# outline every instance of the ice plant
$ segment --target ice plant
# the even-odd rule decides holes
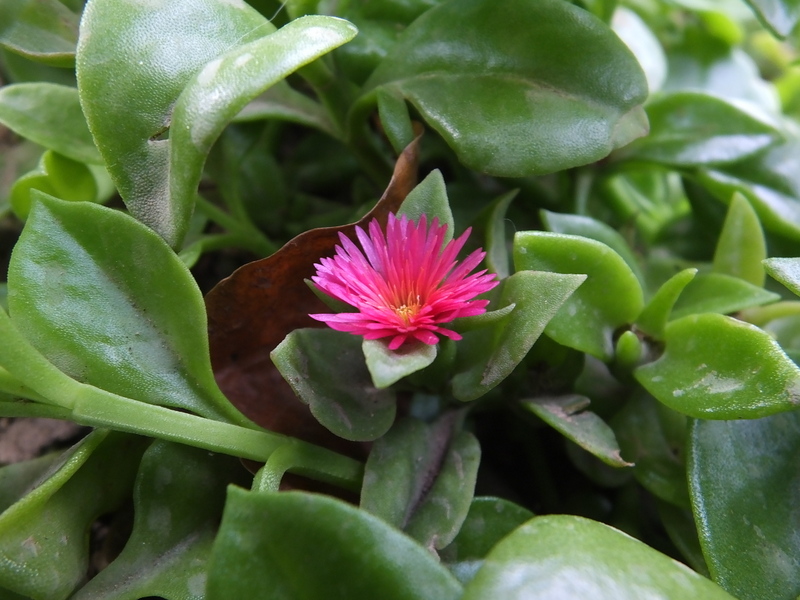
[[[321,259],[311,280],[325,293],[354,307],[358,311],[335,314],[311,314],[312,318],[322,321],[334,329],[371,339],[390,338],[388,348],[394,351],[407,342],[416,340],[432,345],[438,343],[440,334],[456,341],[462,338],[458,333],[441,326],[459,317],[474,316],[485,312],[489,300],[474,300],[476,296],[495,287],[498,283],[494,274],[486,274],[485,270],[470,274],[486,254],[481,250],[476,250],[458,264],[456,257],[469,236],[469,229],[458,238],[445,243],[447,225],[440,225],[435,217],[428,229],[424,214],[417,223],[405,216],[390,214],[385,237],[377,219],[368,224],[369,235],[358,226],[355,233],[364,251],[340,232],[341,245],[337,245],[334,257]]]

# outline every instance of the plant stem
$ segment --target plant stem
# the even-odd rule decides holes
[[[18,382],[41,396],[42,401],[56,406],[39,405],[42,415],[71,420],[79,424],[112,429],[163,439],[226,454],[266,462],[277,449],[289,443],[297,458],[295,472],[341,485],[349,489],[358,488],[363,468],[359,462],[321,447],[265,430],[248,428],[130,399],[74,380],[59,370],[51,363],[20,334],[5,311],[0,310],[0,365],[9,382]],[[0,411],[7,410],[10,416],[33,416],[37,411],[25,403],[0,402]]]
[[[253,489],[260,491],[278,491],[284,474],[289,472],[336,485],[352,491],[358,491],[363,474],[363,465],[355,461],[351,465],[339,460],[335,461],[330,461],[330,455],[319,452],[321,448],[307,444],[299,443],[297,439],[292,439],[272,453],[262,468],[256,475],[253,484]]]

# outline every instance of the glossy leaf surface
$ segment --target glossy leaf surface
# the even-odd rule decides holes
[[[760,419],[747,421],[695,421],[691,429],[690,442],[689,480],[694,508],[704,554],[713,578],[730,592],[743,600],[766,598],[793,600],[800,594],[800,516],[796,510],[800,485],[800,469],[795,461],[786,459],[800,452],[800,421],[797,410]]]
[[[305,328],[292,331],[271,353],[272,361],[300,399],[307,404],[318,421],[335,434],[348,440],[361,441],[373,440],[386,433],[394,420],[395,412],[395,396],[392,391],[379,389],[374,386],[361,349],[360,337],[328,329]]]
[[[636,322],[636,326],[648,335],[659,340],[663,339],[664,329],[671,314],[673,307],[685,288],[695,277],[697,269],[692,268],[683,270],[673,276],[662,285],[640,314]]]
[[[453,393],[456,398],[463,401],[474,400],[492,389],[508,376],[525,356],[558,310],[584,280],[582,276],[524,271],[520,271],[506,279],[492,292],[495,299],[492,303],[492,309],[501,309],[514,304],[514,309],[500,321],[486,327],[467,333],[459,344],[456,362],[456,373],[453,378]]]
[[[688,315],[704,313],[714,313],[729,314],[743,309],[770,303],[776,301],[780,298],[778,294],[764,290],[761,286],[756,286],[740,278],[718,273],[704,273],[696,276],[685,287],[674,305],[671,318],[676,319]]]
[[[779,141],[781,137],[775,127],[749,114],[720,98],[694,92],[682,92],[660,96],[648,104],[647,110],[651,125],[650,135],[624,151],[638,158],[675,166],[689,166],[727,163],[743,159]]]
[[[426,122],[441,135],[468,168],[500,176],[518,176],[550,172],[594,161],[647,132],[647,121],[640,106],[647,94],[647,83],[633,55],[605,24],[585,12],[561,0],[548,0],[532,4],[521,0],[504,2],[501,10],[490,0],[471,0],[445,3],[426,12],[406,29],[364,86],[369,91],[385,85],[401,92],[422,115]],[[556,71],[548,67],[555,62],[561,66]]]
[[[763,287],[765,279],[764,267],[761,262],[767,258],[766,242],[757,214],[743,195],[736,193],[731,201],[721,234],[716,247],[713,266],[715,272],[737,277],[759,287]]]
[[[209,361],[205,311],[200,293],[189,271],[158,235],[123,213],[90,203],[70,203],[42,196],[35,205],[21,239],[16,247],[9,272],[9,305],[13,321],[39,351],[70,376],[100,388],[144,402],[180,408],[212,418],[245,424],[249,422],[223,397],[214,380]]]
[[[447,226],[446,242],[453,238],[455,226],[454,219],[449,205],[444,178],[439,170],[434,170],[408,194],[398,211],[398,215],[404,215],[417,222],[424,214],[427,218],[429,227],[435,217],[439,224]]]
[[[413,419],[401,420],[384,436],[375,443],[366,464],[360,507],[402,530],[433,551],[443,548],[453,540],[468,512],[474,490],[480,454],[480,445],[470,433],[454,431],[454,414],[429,424]]]
[[[620,233],[602,221],[585,216],[573,214],[558,213],[542,210],[540,213],[543,221],[547,228],[551,232],[585,237],[602,243],[608,246],[623,258],[628,266],[641,282],[644,279],[636,257],[629,245]]]
[[[55,151],[76,161],[97,164],[102,162],[91,136],[81,109],[78,92],[76,88],[41,82],[9,85],[0,88],[0,122],[14,131],[19,135]]]
[[[519,505],[501,498],[483,496],[474,498],[466,518],[457,536],[440,554],[443,561],[462,584],[466,584],[474,575],[483,563],[483,559],[494,546],[507,535],[534,516],[530,511]]]
[[[514,261],[516,269],[538,270],[559,273],[585,274],[588,278],[564,304],[548,324],[546,334],[559,343],[593,355],[604,360],[609,360],[613,353],[612,334],[621,325],[633,322],[643,308],[643,293],[637,278],[622,258],[605,244],[579,236],[535,231],[517,232],[514,243]]]
[[[591,401],[586,397],[575,395],[568,395],[559,397],[540,397],[523,401],[522,405],[565,436],[607,464],[617,467],[628,467],[633,465],[621,457],[619,447],[613,431],[599,416],[587,409]]]
[[[738,191],[745,195],[756,211],[764,228],[769,231],[774,231],[796,240],[800,239],[800,204],[797,199],[800,195],[800,135],[793,131],[785,142],[747,159],[728,165],[700,172],[700,178],[704,186],[723,202],[729,202],[734,192]]]
[[[574,516],[555,515],[534,518],[514,531],[494,547],[473,580],[467,585],[463,596],[463,600],[482,600],[486,598],[503,598],[509,600],[583,600],[587,598],[598,600],[639,600],[644,597],[668,600],[687,598],[703,598],[707,600],[731,600],[731,596],[712,582],[670,558],[619,531],[601,523]]]
[[[681,318],[666,325],[666,350],[658,360],[638,368],[634,373],[638,381],[659,400],[668,406],[687,415],[707,419],[738,419],[757,418],[796,408],[800,403],[800,370],[767,333],[752,325],[721,315],[708,313]]]
[[[454,600],[460,597],[461,587],[449,572],[424,548],[380,519],[333,498],[297,492],[258,494],[231,487],[229,491],[222,523],[213,551],[207,593],[208,600],[235,598],[261,598],[265,600],[299,597],[309,600],[366,600],[378,597],[388,600]]]

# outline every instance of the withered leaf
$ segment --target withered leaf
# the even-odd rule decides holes
[[[310,318],[308,314],[329,312],[328,308],[318,299],[304,282],[314,274],[314,265],[320,258],[333,255],[339,232],[353,238],[356,226],[364,227],[375,217],[384,226],[390,212],[396,212],[417,181],[419,135],[398,158],[391,181],[379,202],[366,216],[356,223],[342,226],[309,230],[295,237],[273,255],[244,265],[214,287],[206,296],[212,366],[219,386],[234,405],[253,421],[268,429],[346,452],[348,448],[345,442],[324,429],[312,416],[307,406],[300,402],[270,360],[269,353],[294,329],[306,327],[319,327],[324,325]]]

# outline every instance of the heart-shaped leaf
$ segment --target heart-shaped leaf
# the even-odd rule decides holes
[[[502,309],[514,304],[514,309],[500,320],[480,329],[466,333],[458,348],[452,394],[459,400],[468,401],[478,398],[492,389],[508,376],[523,359],[560,307],[584,281],[584,276],[525,271],[520,271],[502,281],[499,287],[492,291],[495,300],[492,306]]]
[[[666,348],[664,354],[656,361],[638,368],[634,373],[636,378],[649,392],[666,405],[689,416],[710,419],[738,419],[757,418],[797,408],[800,403],[800,370],[766,332],[754,326],[723,315],[707,313],[684,317],[668,324],[666,328]]]
[[[774,126],[750,114],[721,98],[696,92],[679,92],[660,96],[648,104],[647,111],[651,126],[650,135],[622,151],[624,155],[674,166],[691,166],[729,163],[746,158],[780,141],[782,136]]]
[[[219,534],[214,545],[207,589],[207,599],[252,598],[271,600],[296,597],[306,600],[367,600],[379,597],[386,600],[455,600],[460,597],[461,587],[449,572],[424,548],[380,519],[341,501],[325,496],[293,492],[256,494],[231,486]]]
[[[454,432],[455,415],[448,415],[429,425],[414,419],[406,419],[399,422],[383,437],[375,443],[365,467],[364,482],[361,495],[361,508],[382,518],[396,527],[405,531],[419,542],[433,551],[441,549],[450,543],[459,531],[469,509],[475,485],[481,448],[474,436],[465,432]]]
[[[587,280],[569,298],[547,325],[546,334],[559,343],[608,361],[613,355],[612,335],[619,326],[633,322],[643,308],[643,292],[637,279],[622,257],[605,244],[582,236],[535,231],[517,232],[514,242],[514,261],[516,269],[538,270],[559,273],[586,274]]]
[[[544,0],[533,3],[522,0],[506,0],[500,7],[493,0],[462,0],[443,3],[424,13],[405,30],[365,84],[366,94],[355,109],[358,113],[375,104],[375,90],[383,86],[396,90],[411,102],[428,124],[444,138],[465,165],[475,170],[501,176],[518,176],[546,173],[592,162],[647,132],[647,121],[641,106],[647,95],[647,82],[635,58],[609,27],[590,14],[562,0]]]
[[[328,329],[318,329],[307,328],[293,331],[270,354],[275,365],[300,399],[307,404],[318,421],[337,436],[354,441],[372,441],[387,432],[395,417],[395,396],[393,392],[376,388],[373,384],[362,353],[360,339],[356,336]]]
[[[483,600],[487,598],[502,598],[506,600],[586,600],[640,600],[646,597],[665,599],[702,598],[706,600],[732,600],[732,596],[704,577],[637,540],[604,524],[575,516],[554,515],[533,518],[498,543],[486,557],[483,565],[465,589],[463,600]]]
[[[207,417],[252,426],[224,397],[214,381],[209,359],[205,311],[201,294],[190,272],[156,233],[123,213],[94,204],[65,202],[40,194],[11,259],[9,271],[9,307],[14,324],[36,348],[64,372],[78,380],[138,401],[184,409]]]

